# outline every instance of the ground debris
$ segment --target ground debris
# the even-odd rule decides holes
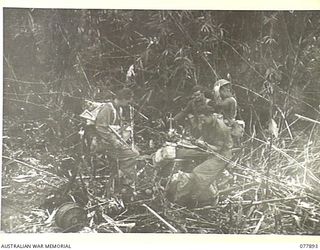
[[[315,144],[301,144],[301,140],[297,139],[289,143],[274,142],[273,153],[270,158],[271,166],[269,176],[265,174],[268,143],[259,141],[246,142],[255,144],[255,149],[244,144],[241,153],[237,155],[236,163],[228,167],[228,175],[222,175],[219,190],[214,201],[192,207],[184,207],[167,201],[164,189],[169,179],[156,177],[158,170],[150,163],[150,157],[142,157],[138,169],[138,180],[133,194],[125,200],[111,192],[115,184],[110,179],[113,170],[108,167],[109,161],[102,161],[103,169],[93,179],[90,169],[86,169],[77,159],[77,155],[62,151],[49,152],[45,149],[42,155],[38,149],[33,152],[26,149],[22,151],[13,147],[14,141],[5,147],[3,161],[4,166],[2,188],[2,224],[4,232],[62,232],[55,224],[54,217],[59,206],[67,202],[76,202],[87,212],[87,224],[78,232],[85,233],[111,232],[116,233],[204,233],[227,234],[319,234],[320,211],[319,172],[317,168],[320,159],[320,155]],[[34,133],[33,135],[44,136]]]

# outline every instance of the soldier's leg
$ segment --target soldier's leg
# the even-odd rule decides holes
[[[170,178],[169,182],[167,184],[167,196],[170,201],[178,203],[182,205],[187,205],[189,199],[194,187],[194,173],[185,173],[184,171],[188,168],[188,164],[194,160],[199,160],[208,157],[209,154],[197,149],[192,149],[184,147],[176,147],[176,154],[175,161],[166,161],[167,165],[162,165],[168,169],[166,170],[171,170],[171,174],[174,174]],[[173,169],[174,162],[177,167],[173,173]],[[182,170],[178,172],[177,170]]]
[[[136,176],[136,169],[137,159],[140,155],[139,152],[128,147],[121,147],[123,148],[117,150],[116,155],[119,164],[119,168],[124,175],[126,184],[130,185],[135,182]]]
[[[213,197],[212,196],[212,192],[210,189],[210,185],[217,179],[219,175],[224,169],[226,165],[225,161],[215,156],[213,156],[196,167],[193,171],[194,176],[195,180],[195,185],[193,194],[199,201],[203,201],[208,200]]]

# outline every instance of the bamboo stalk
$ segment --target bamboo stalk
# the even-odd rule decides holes
[[[312,122],[316,124],[320,124],[320,122],[310,118],[297,114],[294,115],[300,119],[306,120],[307,121]]]
[[[93,178],[98,179],[105,179],[110,178],[110,175],[104,175],[102,176],[96,176]],[[82,179],[88,179],[92,178],[92,176],[82,176]],[[80,179],[80,177],[76,177],[76,179]]]
[[[159,215],[153,210],[145,204],[143,204],[141,205],[147,208],[147,209],[161,221],[169,228],[171,232],[176,233],[180,232],[179,231],[166,221]]]
[[[61,178],[62,179],[66,180],[66,179],[61,177],[57,175],[52,173],[45,170],[40,169],[29,164],[24,162],[10,157],[4,156],[2,156],[3,158],[11,160],[21,164],[25,166],[33,169],[37,171],[45,173],[52,176]]]
[[[296,197],[279,198],[277,199],[271,199],[259,201],[242,201],[241,203],[244,205],[259,205],[267,203],[277,202],[282,201],[286,201],[298,199],[303,199],[307,197],[305,196],[298,196]]]
[[[285,126],[286,124],[286,129],[282,130],[279,134],[279,135],[286,130],[288,130],[289,135],[291,140],[293,140],[293,136],[290,128],[290,125],[289,125],[284,113],[283,112],[278,106],[277,109],[281,115],[284,121]]]
[[[255,182],[253,183],[244,184],[243,186],[237,186],[225,189],[218,192],[218,195],[223,195],[231,192],[240,188],[249,188],[256,185],[259,185],[260,183]]]
[[[34,103],[33,102],[25,101],[26,100],[13,99],[4,97],[3,99],[6,100],[16,102],[28,104],[35,106],[40,107],[47,110],[51,110],[49,108],[43,105]]]
[[[123,231],[118,227],[116,223],[112,218],[107,215],[103,213],[102,216],[105,220],[107,222],[110,224],[115,228],[118,233],[123,233]]]
[[[292,157],[282,150],[278,148],[274,145],[272,145],[272,148],[276,151],[280,153],[289,160],[290,160],[296,163],[298,167],[300,167],[301,169],[305,169],[304,168],[303,164],[299,162],[294,158]],[[319,185],[320,183],[320,179],[313,174],[312,172],[313,171],[307,170],[308,174],[309,174],[310,178],[317,182]],[[254,140],[261,142],[267,145],[270,143],[264,141],[257,138],[254,138]]]
[[[262,216],[259,221],[254,230],[252,233],[253,234],[257,234],[265,217],[265,215],[262,215]]]
[[[305,159],[304,168],[303,181],[303,185],[305,185],[306,184],[307,174],[309,159],[309,149],[307,145],[305,145]]]

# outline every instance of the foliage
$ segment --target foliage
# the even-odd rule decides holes
[[[148,117],[149,121],[135,115],[136,141],[145,153],[152,153],[163,141],[169,113],[178,113],[188,102],[193,86],[200,85],[211,88],[213,83],[219,78],[229,78],[233,84],[233,88],[239,104],[238,117],[246,121],[247,140],[239,164],[252,171],[247,176],[284,181],[280,185],[294,184],[281,193],[274,184],[266,182],[262,184],[270,187],[272,196],[282,199],[289,195],[305,195],[305,190],[294,189],[307,179],[300,178],[307,172],[301,169],[301,161],[310,167],[312,175],[319,158],[316,141],[319,130],[309,122],[297,121],[294,114],[301,113],[316,120],[319,116],[320,17],[318,11],[244,11],[156,10],[152,11],[132,10],[35,9],[4,9],[4,79],[3,83],[4,101],[4,155],[12,159],[19,158],[28,161],[35,157],[44,168],[49,167],[51,172],[60,173],[56,163],[63,165],[63,159],[77,159],[71,165],[79,165],[79,130],[82,124],[78,116],[82,109],[83,99],[100,101],[112,98],[117,91],[125,86],[131,88],[135,94],[136,109]],[[242,210],[242,205],[230,205],[211,211],[211,223],[222,225],[221,220],[227,221],[231,227],[204,229],[209,232],[228,233],[258,233],[261,226],[264,234],[273,230],[260,224],[273,219],[276,232],[289,233],[317,233],[318,228],[313,224],[318,218],[312,196],[308,193],[307,200],[313,208],[311,216],[300,199],[297,203],[291,201],[284,207],[267,206],[265,217],[254,214],[252,209]],[[9,186],[5,195],[15,194],[12,183],[16,174],[24,179],[33,178],[34,173],[7,159],[4,165],[11,167],[5,170],[4,183]],[[272,218],[274,210],[289,208],[290,223],[296,220],[297,226],[293,228],[277,225],[282,219]],[[233,193],[234,197],[239,198],[261,198],[265,196],[262,185],[255,189],[250,188],[247,193]],[[198,231],[181,215],[180,221],[188,232]],[[189,211],[183,211],[196,220],[204,223],[208,219]],[[230,218],[220,217],[213,219],[213,213],[230,214]],[[37,181],[50,186],[42,175],[36,177]],[[301,223],[301,218],[311,218],[310,225]],[[290,216],[291,208],[296,210],[301,208],[301,212]],[[157,144],[152,148],[148,147],[150,138]],[[36,188],[26,181],[24,189]],[[172,208],[171,213],[180,213],[181,208]],[[257,139],[268,145],[255,145]],[[253,221],[244,221],[244,212],[247,218],[252,217]],[[150,217],[143,218],[147,225],[150,221]],[[296,173],[297,179],[290,179]],[[233,212],[239,217],[233,218]],[[163,231],[160,225],[157,230]]]
[[[319,42],[319,12],[252,12],[232,11],[144,11],[122,10],[78,10],[6,9],[5,14],[5,78],[27,81],[43,82],[43,86],[21,83],[14,81],[5,81],[5,90],[13,88],[12,92],[32,93],[31,91],[40,91],[39,87],[62,93],[50,96],[57,104],[62,99],[63,93],[78,97],[94,98],[99,90],[107,97],[107,90],[114,91],[127,84],[136,91],[136,99],[141,104],[153,106],[164,112],[176,112],[174,99],[188,92],[196,84],[209,86],[218,78],[231,76],[244,114],[251,109],[251,104],[258,113],[263,109],[265,101],[244,92],[237,84],[261,94],[265,96],[264,82],[269,81],[275,84],[277,97],[276,103],[286,116],[292,113],[288,108],[294,104],[296,110],[307,110],[314,115],[318,112],[304,105],[315,105],[318,93],[310,93],[317,86],[319,58],[318,46]],[[176,107],[181,107],[186,100],[180,99]],[[132,64],[132,75],[128,77],[126,73]],[[35,100],[37,104],[47,100]]]

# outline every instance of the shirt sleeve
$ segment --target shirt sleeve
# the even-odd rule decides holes
[[[237,103],[235,99],[236,98],[230,97],[223,100],[218,101],[216,104],[218,107],[222,109],[224,114],[225,118],[230,119],[235,119],[237,110]]]
[[[192,101],[189,101],[186,107],[181,111],[173,118],[174,120],[174,121],[178,122],[182,119],[186,117],[188,114],[192,112]]]

